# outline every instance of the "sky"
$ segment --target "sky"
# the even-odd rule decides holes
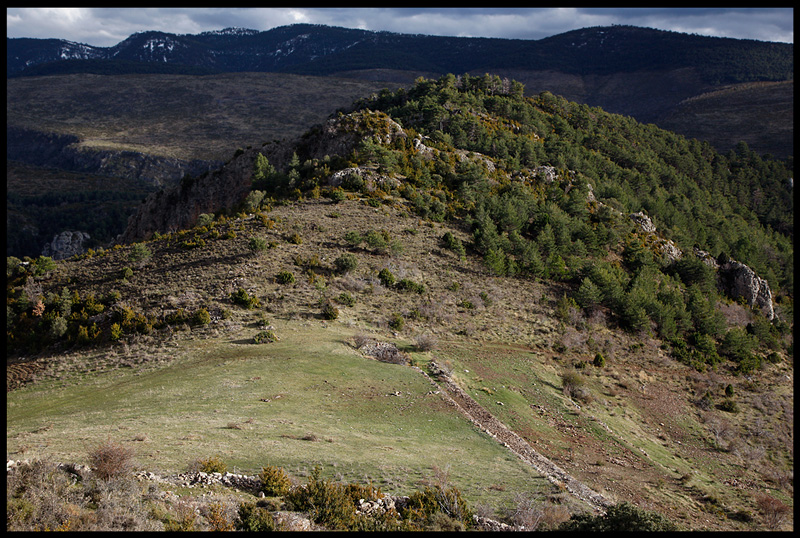
[[[113,46],[136,32],[154,30],[178,34],[192,34],[231,27],[238,27],[264,31],[275,27],[298,23],[308,23],[376,31],[466,37],[492,37],[522,39],[538,39],[580,28],[618,24],[645,27],[711,36],[793,43],[793,8],[301,8],[51,8],[7,8],[7,37],[57,38],[100,47]]]

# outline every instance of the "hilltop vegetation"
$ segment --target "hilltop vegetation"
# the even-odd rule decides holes
[[[114,398],[90,432],[80,433],[58,423],[49,442],[73,456],[76,435],[95,436],[122,418],[160,440],[161,456],[173,469],[187,459],[186,448],[163,444],[171,438],[160,430],[158,405],[143,420],[131,416],[127,393],[154,404],[165,397],[203,433],[195,440],[205,451],[230,442],[230,457],[251,470],[258,465],[246,437],[204,424],[218,412],[240,425],[252,407],[264,452],[299,471],[304,466],[295,458],[345,459],[348,477],[357,476],[359,463],[400,475],[401,439],[379,464],[354,448],[361,442],[340,424],[381,415],[381,427],[402,427],[430,405],[407,364],[446,375],[538,449],[616,500],[647,499],[646,509],[684,514],[688,528],[751,529],[766,522],[767,514],[751,493],[768,489],[775,504],[791,503],[791,380],[793,316],[791,163],[760,157],[743,145],[723,156],[705,144],[545,93],[529,99],[520,84],[496,77],[451,76],[419,81],[410,90],[384,91],[340,111],[292,144],[272,143],[236,153],[224,173],[185,178],[172,192],[152,197],[141,211],[157,211],[159,199],[179,201],[160,210],[199,216],[185,230],[159,230],[131,245],[118,245],[55,264],[49,258],[7,259],[7,350],[14,375],[13,450],[24,452],[26,437],[47,435],[47,406],[35,405],[41,389],[72,403],[86,373]],[[724,293],[720,277],[732,258],[747,264],[768,281],[775,299],[774,318]],[[313,408],[313,434],[281,426],[282,436],[260,421],[281,418],[255,394],[290,379],[299,384],[291,396]],[[384,363],[356,377],[378,400],[371,414],[352,407],[358,387],[340,382],[363,365],[356,350],[371,338],[395,341],[404,352],[386,353]],[[460,457],[458,481],[466,495],[486,495],[507,508],[511,494],[470,475]],[[213,377],[220,366],[236,372],[237,401],[231,399],[226,386],[209,389],[200,408],[188,386]],[[210,181],[229,192],[243,183],[249,191],[232,206],[197,212]],[[384,408],[387,377],[413,385],[415,401]],[[419,453],[429,454],[435,437],[422,422],[413,426]],[[286,379],[260,379],[265,356]],[[313,446],[288,457],[285,443],[305,439]],[[578,516],[572,524],[603,527],[605,520]],[[607,513],[608,520],[630,513],[623,505]],[[465,435],[454,422],[452,435]]]

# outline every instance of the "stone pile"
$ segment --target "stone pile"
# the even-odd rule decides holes
[[[382,362],[398,364],[410,364],[410,357],[405,353],[400,351],[394,344],[387,342],[369,342],[359,348],[360,352]]]
[[[257,491],[261,485],[261,481],[258,477],[225,472],[224,473],[214,472],[210,473],[202,472],[186,473],[177,476],[177,484],[186,487],[205,487],[218,484],[228,487],[249,491]]]

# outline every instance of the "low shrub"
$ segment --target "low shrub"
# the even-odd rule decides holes
[[[275,334],[272,330],[265,330],[259,332],[253,337],[254,343],[259,344],[272,343],[278,340],[277,336]]]
[[[323,304],[322,311],[322,315],[324,319],[329,320],[334,320],[338,318],[339,314],[339,310],[334,306],[332,302],[327,301]]]
[[[558,527],[558,531],[598,531],[602,532],[617,531],[680,531],[679,527],[666,517],[656,512],[650,512],[639,508],[632,504],[625,502],[608,508],[607,512],[602,515],[580,514],[573,515],[569,521],[563,523]]]
[[[597,353],[594,358],[593,363],[594,366],[600,368],[604,367],[606,363],[605,357],[600,353]]]
[[[592,398],[589,392],[585,387],[585,378],[578,372],[568,370],[563,372],[561,377],[562,381],[562,388],[564,395],[570,398],[577,399],[587,403],[591,402]]]
[[[321,478],[321,470],[318,466],[312,470],[308,484],[292,489],[286,497],[287,504],[297,511],[308,511],[313,521],[333,530],[341,530],[352,528],[356,519],[354,502],[349,496],[346,488],[340,484],[332,483]]]
[[[198,460],[197,467],[199,471],[207,473],[212,473],[216,472],[221,473],[226,473],[228,469],[227,464],[217,455],[204,459]]]
[[[258,298],[254,296],[250,296],[244,288],[239,288],[236,292],[231,294],[230,298],[233,303],[244,307],[248,309],[252,309],[260,307],[260,302]]]
[[[341,274],[345,274],[356,269],[358,262],[357,258],[354,254],[346,253],[336,258],[334,262],[334,266],[336,271]]]
[[[392,329],[396,331],[402,331],[404,327],[404,319],[401,314],[397,313],[393,313],[390,317],[388,321],[388,326]]]
[[[267,496],[284,496],[289,493],[291,486],[291,479],[284,469],[273,466],[262,467],[262,469],[258,476],[261,482],[259,490]]]
[[[341,304],[347,306],[351,307],[355,305],[356,301],[349,292],[343,292],[338,295],[336,300]]]
[[[466,256],[466,251],[464,246],[460,239],[454,236],[452,233],[448,231],[443,235],[441,239],[443,246],[447,249],[452,251],[457,254],[460,258],[464,259]]]
[[[364,239],[369,247],[380,253],[386,252],[389,246],[389,234],[385,232],[378,232],[374,230],[370,230],[365,234]]]
[[[276,275],[276,279],[278,283],[286,285],[286,284],[290,284],[295,283],[296,280],[294,274],[288,271],[281,271]]]
[[[384,268],[378,273],[378,277],[381,283],[386,287],[390,287],[394,286],[395,282],[395,277],[393,273],[386,268]]]
[[[354,231],[347,231],[344,237],[345,241],[352,247],[356,247],[360,245],[364,240],[362,236],[358,232]]]
[[[248,247],[252,253],[257,255],[263,253],[268,249],[268,245],[266,239],[258,237],[253,237],[249,240]]]
[[[206,307],[198,309],[193,315],[192,322],[196,325],[208,325],[211,321],[211,317]]]
[[[278,530],[274,516],[268,510],[253,503],[242,503],[239,507],[237,520],[235,524],[235,529],[239,531],[260,532],[273,531]]]
[[[116,478],[125,476],[129,474],[133,471],[133,450],[113,441],[108,440],[92,449],[89,454],[89,459],[94,475],[101,480],[107,481]]]
[[[737,403],[733,399],[727,398],[721,402],[718,406],[719,409],[730,413],[736,413],[739,411]]]
[[[405,509],[401,511],[401,515],[425,529],[432,530],[462,530],[472,527],[473,523],[471,511],[457,488],[437,485],[432,487],[428,486],[423,490],[410,495]]]
[[[409,279],[402,279],[398,281],[395,287],[400,290],[407,291],[411,291],[420,294],[424,294],[425,290],[425,286],[423,284],[417,283]]]

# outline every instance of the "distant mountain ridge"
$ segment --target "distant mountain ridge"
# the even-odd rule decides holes
[[[712,84],[791,79],[793,75],[793,46],[789,44],[710,37],[628,26],[595,27],[576,30],[538,40],[452,37],[370,31],[308,24],[294,24],[261,32],[239,28],[183,35],[155,31],[137,32],[113,47],[98,47],[56,39],[7,38],[7,75],[48,74],[55,64],[70,60],[104,60],[152,63],[203,68],[219,72],[265,71],[315,75],[328,75],[347,70],[382,68],[442,73],[500,69],[551,70],[583,75],[690,67],[698,69],[705,81]]]

